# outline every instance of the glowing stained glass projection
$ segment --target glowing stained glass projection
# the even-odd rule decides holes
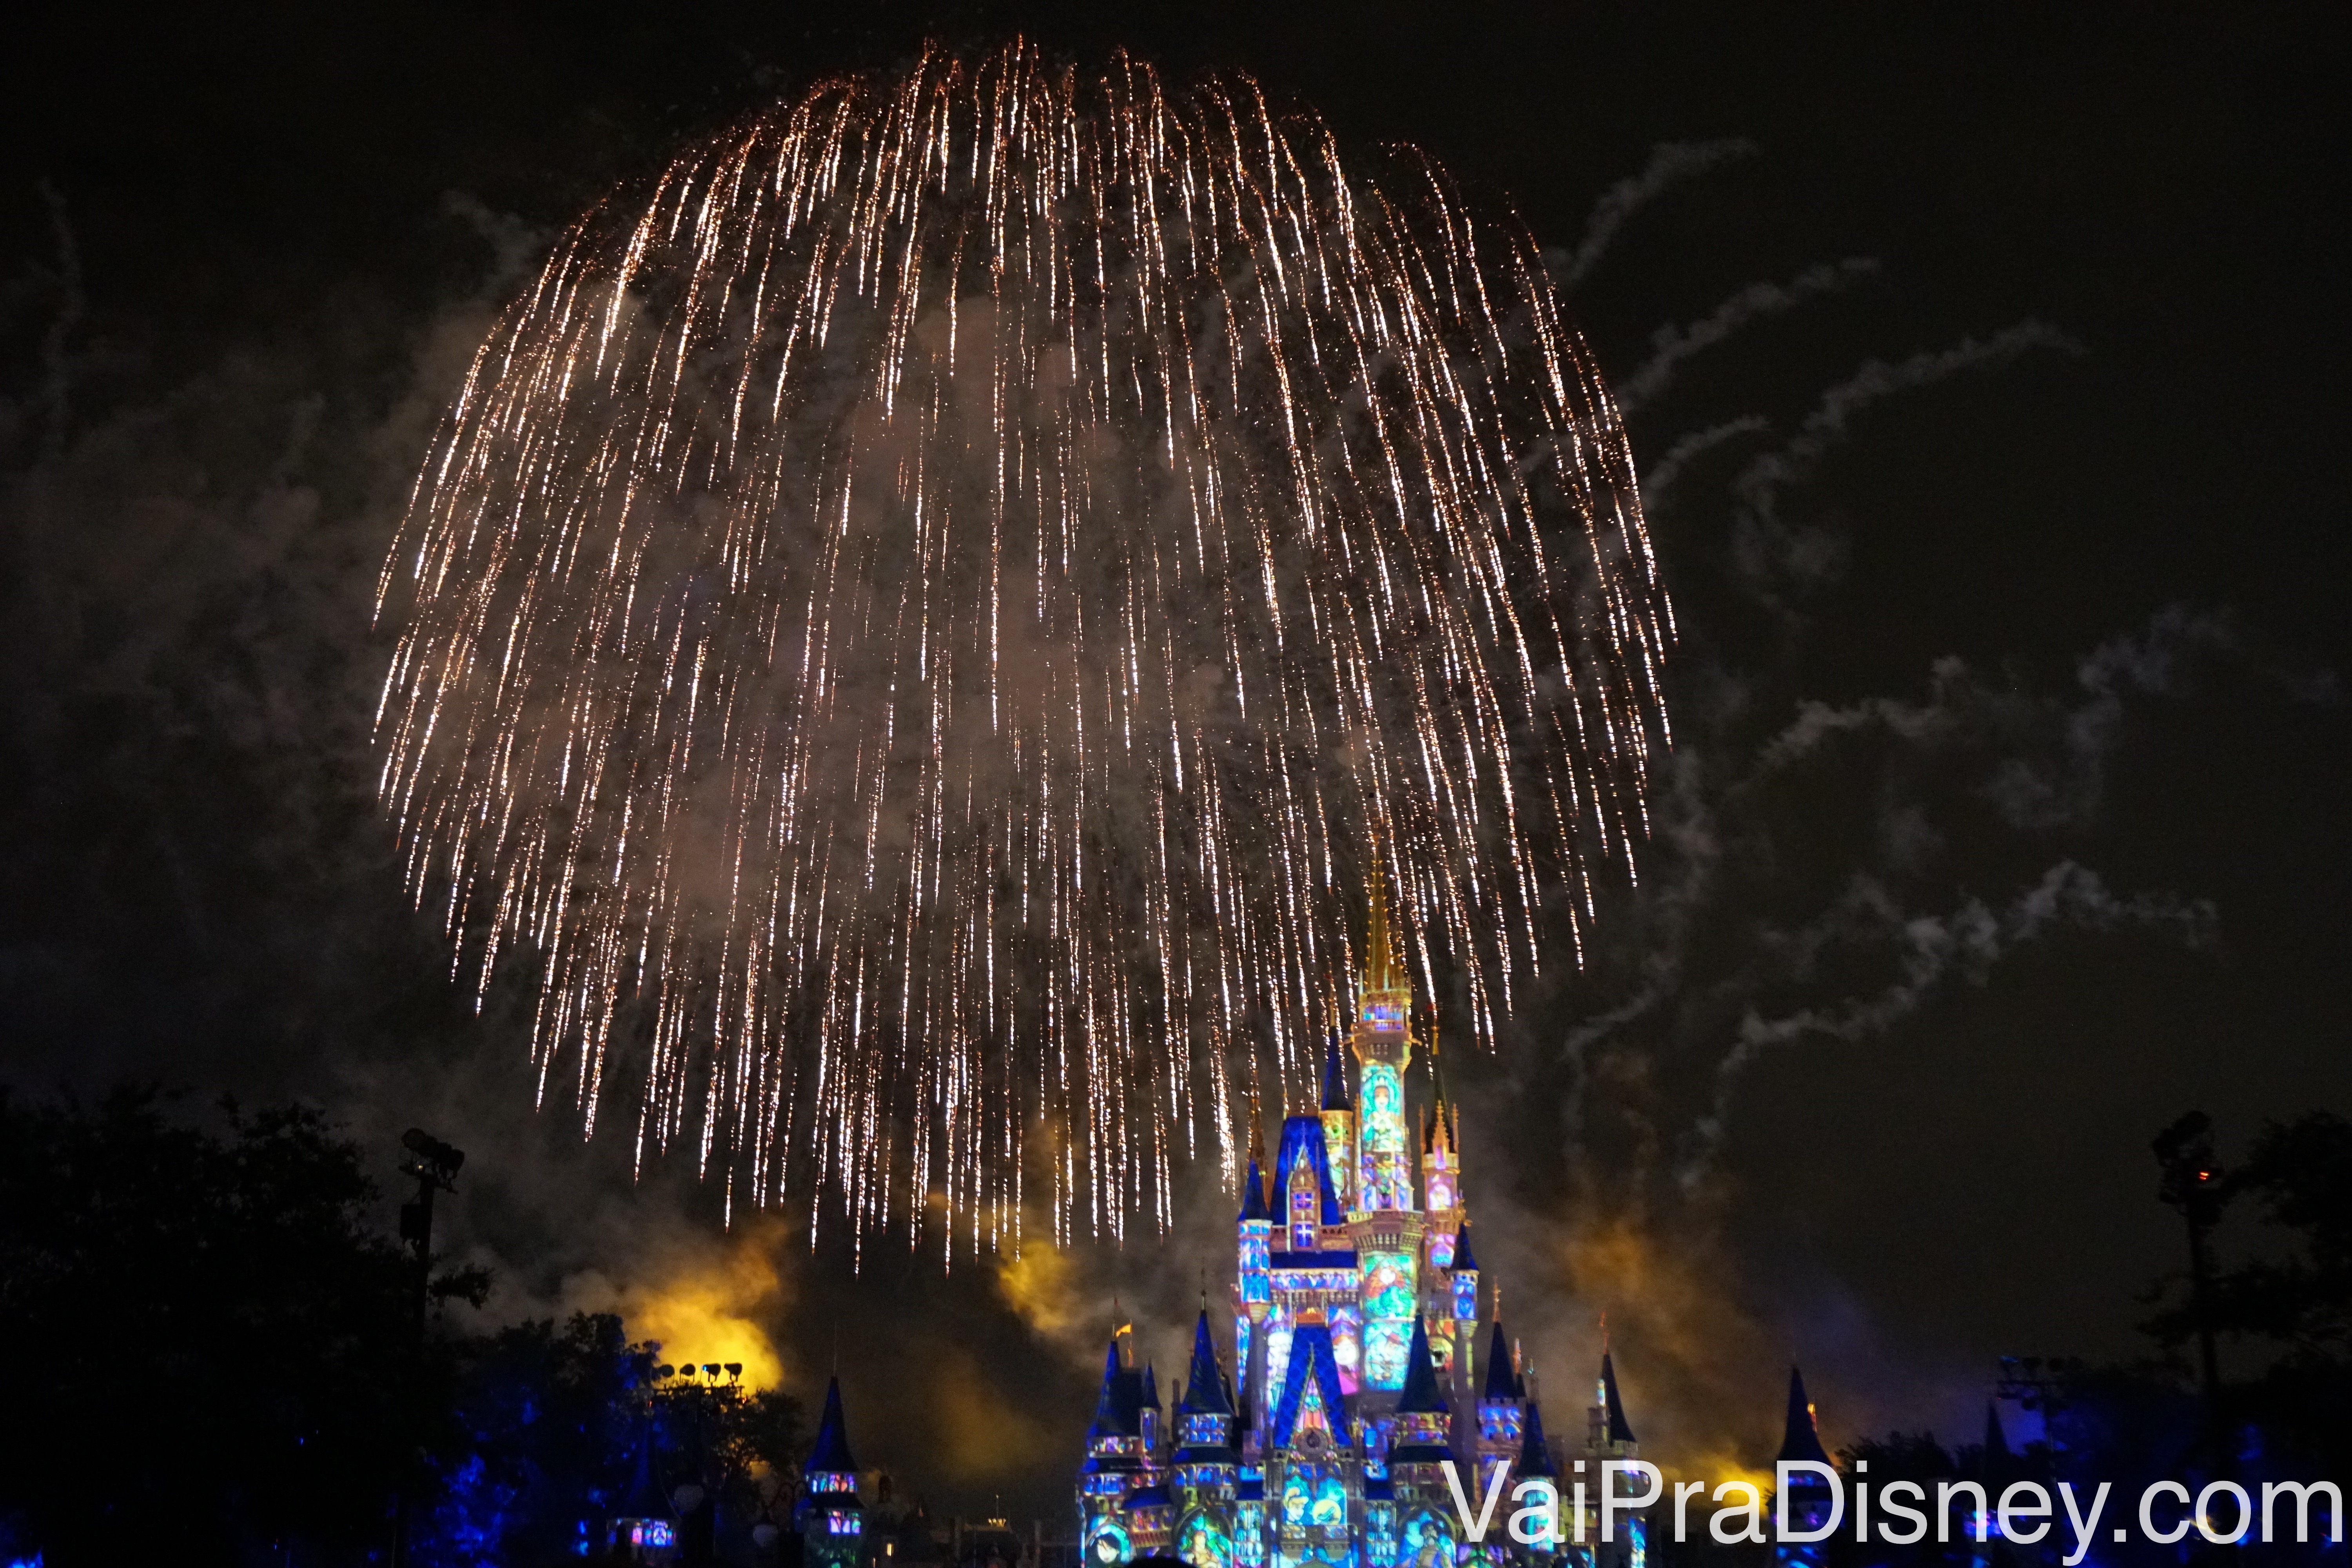
[[[1294,1331],[1286,1319],[1270,1316],[1266,1331],[1265,1355],[1268,1391],[1278,1391],[1286,1386],[1287,1364]],[[1276,1395],[1270,1392],[1269,1399]]]
[[[1408,1323],[1375,1320],[1365,1326],[1364,1380],[1369,1386],[1384,1389],[1401,1389],[1404,1380],[1410,1346]]]
[[[1370,1319],[1409,1322],[1416,1310],[1416,1270],[1414,1259],[1410,1253],[1369,1251],[1362,1254],[1363,1297],[1366,1313]]]
[[[1236,1568],[1257,1568],[1265,1559],[1264,1503],[1255,1500],[1244,1500],[1238,1504],[1238,1522],[1236,1553]]]
[[[1329,1321],[1334,1356],[1342,1393],[1351,1394],[1360,1391],[1362,1378],[1361,1310],[1353,1305],[1340,1305],[1330,1310]]]
[[[1317,1483],[1309,1515],[1311,1523],[1333,1538],[1345,1539],[1348,1526],[1348,1501],[1344,1483],[1337,1476],[1325,1476]]]
[[[1360,1088],[1364,1111],[1360,1142],[1367,1152],[1402,1152],[1404,1142],[1403,1089],[1401,1074],[1395,1065],[1375,1061],[1362,1065]]]
[[[1180,1532],[1178,1554],[1182,1561],[1195,1568],[1230,1568],[1234,1561],[1233,1541],[1212,1516],[1196,1513],[1188,1520]]]
[[[1114,1521],[1104,1520],[1097,1521],[1088,1542],[1087,1555],[1089,1562],[1100,1568],[1129,1561],[1132,1555],[1131,1541],[1127,1531]]]
[[[1407,1521],[1402,1535],[1400,1563],[1413,1568],[1454,1568],[1455,1555],[1453,1532],[1444,1520],[1432,1510],[1416,1511]]]
[[[1270,1240],[1265,1235],[1246,1235],[1240,1241],[1240,1270],[1243,1299],[1245,1303],[1260,1303],[1271,1301],[1271,1291],[1268,1272],[1270,1265]]]

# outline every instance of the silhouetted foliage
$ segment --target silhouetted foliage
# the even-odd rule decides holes
[[[0,1337],[14,1349],[0,1507],[57,1568],[85,1563],[236,1561],[299,1548],[304,1560],[351,1555],[388,1543],[394,1487],[417,1458],[453,1455],[462,1436],[451,1415],[454,1365],[446,1346],[414,1342],[411,1264],[402,1250],[362,1218],[375,1194],[357,1152],[312,1110],[292,1106],[247,1113],[225,1100],[215,1125],[191,1124],[153,1091],[119,1090],[96,1106],[26,1104],[0,1091]]]
[[[2284,1255],[2250,1259],[2219,1272],[2212,1282],[2210,1310],[2215,1331],[2267,1355],[2259,1375],[2226,1388],[2225,1417],[2240,1439],[2331,1475],[2352,1469],[2352,1425],[2343,1414],[2352,1407],[2352,1122],[2324,1110],[2266,1126],[2242,1163],[2223,1179],[2221,1196],[2227,1205],[2251,1201],[2269,1225],[2286,1234]],[[2196,1333],[2192,1303],[2172,1300],[2144,1326],[2167,1348],[2181,1347]]]
[[[247,1112],[226,1101],[206,1121],[153,1090],[120,1090],[98,1104],[23,1102],[0,1089],[0,1330],[18,1351],[0,1440],[0,1548],[62,1568],[129,1562],[352,1563],[388,1560],[400,1490],[411,1493],[410,1562],[418,1568],[575,1562],[599,1553],[606,1516],[622,1510],[642,1451],[658,1499],[691,1479],[710,1496],[699,1513],[700,1540],[743,1547],[762,1507],[755,1476],[771,1490],[795,1479],[806,1436],[802,1405],[788,1394],[656,1374],[658,1343],[631,1343],[618,1317],[582,1314],[471,1335],[437,1318],[421,1344],[415,1331],[413,1257],[369,1220],[377,1194],[357,1149],[314,1111],[295,1106]],[[432,1279],[432,1297],[482,1301],[488,1275],[461,1268]]]
[[[576,1314],[559,1331],[551,1319],[529,1321],[467,1342],[457,1405],[468,1447],[444,1468],[436,1506],[415,1531],[413,1557],[420,1568],[446,1563],[552,1562],[576,1554],[583,1541],[593,1546],[604,1515],[629,1479],[635,1396],[653,1356],[646,1347],[630,1345],[616,1316]]]

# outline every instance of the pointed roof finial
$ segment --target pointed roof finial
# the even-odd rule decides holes
[[[1364,987],[1369,992],[1392,992],[1409,989],[1409,984],[1396,955],[1390,917],[1386,870],[1381,857],[1380,837],[1376,830],[1372,837],[1371,862],[1369,872],[1370,924],[1368,932]]]

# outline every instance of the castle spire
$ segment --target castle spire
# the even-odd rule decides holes
[[[1808,1397],[1800,1369],[1792,1364],[1783,1445],[1777,1458],[1782,1461],[1808,1460],[1827,1463],[1829,1458],[1820,1441],[1812,1405]]]
[[[1087,1435],[1090,1446],[1097,1439],[1126,1436],[1130,1424],[1121,1397],[1124,1369],[1117,1334],[1114,1333],[1107,1356],[1094,1418]]]
[[[1457,1273],[1478,1270],[1479,1266],[1472,1250],[1469,1221],[1466,1215],[1462,1220],[1456,1235],[1452,1268]]]
[[[1530,1401],[1525,1413],[1522,1442],[1517,1463],[1517,1473],[1522,1479],[1557,1477],[1557,1468],[1551,1458],[1542,1424],[1539,1405]]]
[[[822,1418],[806,1468],[807,1471],[854,1474],[858,1468],[850,1452],[837,1375],[830,1379]]]
[[[1604,1347],[1601,1373],[1601,1402],[1606,1415],[1605,1438],[1612,1443],[1634,1444],[1637,1440],[1624,1412],[1610,1352]]]
[[[1205,1304],[1197,1319],[1195,1338],[1182,1397],[1179,1404],[1179,1413],[1230,1415],[1234,1413],[1225,1388],[1222,1368],[1216,1353]]]
[[[1363,988],[1369,993],[1407,991],[1410,984],[1395,952],[1390,916],[1386,871],[1381,862],[1378,837],[1374,838],[1369,884],[1370,911]]]
[[[1407,1360],[1407,1369],[1397,1409],[1399,1415],[1443,1413],[1449,1408],[1438,1384],[1423,1318],[1416,1312]]]
[[[1510,1343],[1498,1315],[1492,1325],[1483,1398],[1488,1401],[1508,1401],[1517,1397],[1516,1376]]]
[[[1320,1109],[1324,1111],[1353,1111],[1354,1105],[1348,1085],[1337,1033],[1330,1037],[1323,1069]]]
[[[1238,1216],[1241,1222],[1270,1220],[1271,1213],[1268,1204],[1265,1175],[1266,1164],[1258,1102],[1254,1091],[1250,1097],[1250,1135],[1242,1207]]]

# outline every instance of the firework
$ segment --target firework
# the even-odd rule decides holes
[[[902,79],[832,81],[677,161],[641,203],[613,201],[576,224],[482,347],[421,473],[378,600],[398,637],[378,716],[383,784],[418,899],[445,912],[458,972],[486,989],[503,953],[533,966],[539,1092],[571,1100],[589,1133],[626,1079],[639,1156],[682,1142],[737,1197],[847,1215],[856,1231],[999,1246],[1037,1210],[1062,1238],[1168,1216],[1173,1163],[1211,1147],[1231,1171],[1245,1096],[1309,1073],[1320,1037],[1347,1017],[1365,886],[1393,889],[1399,935],[1430,996],[1437,975],[1482,1037],[1552,940],[1580,952],[1596,868],[1633,858],[1650,752],[1665,738],[1658,660],[1672,637],[1619,419],[1524,236],[1465,213],[1438,168],[1407,153],[1351,170],[1311,116],[1274,113],[1245,79],[1175,90],[1134,60],[1081,75],[1019,46],[977,59],[930,54]]]

